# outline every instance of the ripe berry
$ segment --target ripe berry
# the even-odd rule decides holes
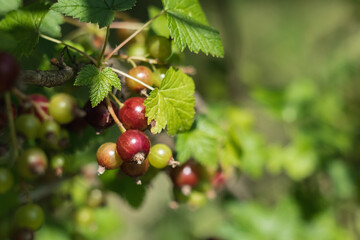
[[[161,60],[166,60],[171,54],[171,41],[168,39],[164,37],[160,36],[155,36],[151,37],[148,43],[148,49],[151,57]]]
[[[76,102],[74,98],[68,94],[63,93],[59,93],[55,95],[50,99],[49,109],[49,113],[54,119],[56,121],[61,124],[65,124],[69,123],[75,118]]]
[[[26,228],[19,228],[21,229],[16,229],[11,235],[11,240],[33,240],[34,238],[34,231]]]
[[[15,128],[17,132],[22,134],[28,139],[35,139],[38,135],[41,124],[40,122],[34,115],[30,114],[22,114],[24,115],[20,115],[15,121]]]
[[[149,153],[148,158],[150,162],[151,165],[156,168],[162,168],[166,167],[171,159],[173,159],[171,150],[167,145],[163,144],[157,144],[153,146],[152,146]]]
[[[38,104],[44,113],[48,114],[48,106],[49,102],[48,98],[40,94],[33,94],[28,96],[27,100],[23,101],[21,105],[20,106],[20,112],[25,113],[34,113],[37,118],[41,121],[44,120],[42,117],[34,107],[32,103],[33,102],[36,104]]]
[[[127,130],[119,136],[119,137],[116,144],[116,148],[119,155],[124,162],[136,162],[140,164],[145,160],[150,150],[150,141],[146,135],[142,132],[137,130]]]
[[[159,88],[163,79],[164,79],[167,71],[167,69],[162,67],[163,68],[157,68],[153,73],[153,78],[154,84],[153,84],[154,86]]]
[[[4,92],[10,90],[13,85],[14,85],[20,70],[19,67],[17,60],[11,55],[7,53],[3,52],[0,52],[0,92]]]
[[[181,166],[174,169],[173,170],[171,174],[172,179],[174,183],[177,187],[189,186],[191,187],[195,186],[198,182],[199,178],[199,170],[197,165],[193,162],[187,162],[182,165]]]
[[[47,158],[44,152],[44,151],[39,148],[31,148],[26,150],[20,155],[20,156],[17,162],[17,166],[18,172],[23,178],[28,179],[30,180],[35,178],[44,174],[47,168],[48,162]]]
[[[16,210],[15,215],[15,222],[17,227],[22,228],[26,228],[34,231],[40,228],[42,225],[44,221],[44,214],[42,208],[36,204],[28,203],[30,204],[27,204],[23,205]]]
[[[109,142],[102,144],[98,149],[96,155],[97,161],[99,165],[98,172],[98,174],[102,174],[105,170],[109,170],[118,168],[122,164],[122,160],[119,156],[116,149],[116,144],[114,143]]]
[[[10,190],[13,185],[14,181],[13,175],[12,174],[8,169],[4,168],[0,168],[0,194],[5,193]]]
[[[145,99],[140,97],[134,97],[127,99],[124,103],[124,104],[120,109],[118,113],[119,118],[122,123],[126,129],[135,129],[143,131],[144,130],[148,127],[147,123],[147,119],[145,116],[145,107],[143,104]]]
[[[153,84],[153,78],[152,71],[148,68],[144,66],[138,66],[133,68],[127,73],[131,76],[150,86],[154,85]],[[141,84],[127,77],[128,78],[125,78],[126,85],[127,85],[129,89],[135,92],[138,92],[146,88]]]
[[[146,159],[140,164],[138,164],[134,162],[124,162],[121,166],[121,170],[127,175],[131,177],[139,177],[144,175],[147,171],[149,167],[149,161],[150,160]]]
[[[84,109],[86,113],[86,114],[85,118],[88,123],[94,127],[96,131],[100,131],[105,129],[113,125],[114,121],[108,110],[107,106],[105,101],[100,102],[98,105],[93,108],[90,101],[89,101],[85,104]],[[116,113],[117,109],[116,105],[112,100],[111,102],[112,106]]]

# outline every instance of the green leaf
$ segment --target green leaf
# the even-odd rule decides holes
[[[168,0],[162,0],[168,21],[168,28],[169,28],[171,37],[173,37],[176,45],[183,51],[187,45],[190,51],[197,53],[201,50],[207,55],[210,54],[219,57],[223,57],[224,53],[222,44],[219,32],[210,27],[200,5],[197,0],[180,0],[176,1]]]
[[[40,26],[40,32],[46,35],[48,35],[54,37],[61,37],[61,26],[60,26],[63,22],[63,17],[60,13],[50,10],[46,15],[43,20]]]
[[[146,108],[146,115],[148,119],[148,124],[152,123],[151,133],[158,133],[167,126],[168,133],[171,135],[188,130],[191,127],[195,113],[194,109],[195,105],[194,91],[195,87],[192,78],[181,72],[180,70],[176,71],[171,67],[166,73],[165,77],[161,83],[160,88],[152,91],[149,97],[145,100],[144,104]]]
[[[12,53],[21,58],[23,55],[28,56],[37,44],[39,40],[39,28],[41,23],[47,12],[47,6],[43,4],[39,3],[35,3],[28,6],[22,9],[14,11],[8,13],[5,18],[0,21],[0,32],[11,35],[15,39],[17,47],[13,49]]]
[[[21,6],[22,2],[21,0],[0,0],[0,7],[1,5],[0,12],[0,16],[3,15],[5,15],[7,12],[18,9]]]
[[[166,16],[162,15],[158,17],[151,23],[151,29],[158,35],[163,36],[167,38],[169,38],[170,34],[168,27],[168,24]],[[156,15],[160,13],[161,10],[159,8],[152,6],[150,6],[148,10],[149,15],[150,19],[155,17]]]
[[[196,122],[196,128],[188,132],[179,134],[177,135],[176,142],[177,161],[181,163],[185,162],[191,157],[202,164],[215,166],[217,164],[219,157],[218,155],[220,148],[221,137],[218,137],[224,135],[222,131],[213,123],[203,117],[199,117]]]
[[[113,20],[115,15],[115,11],[124,11],[132,8],[135,4],[137,0],[60,0],[51,7],[52,11],[53,10],[75,18],[79,18],[80,21],[85,22],[98,23],[100,28],[110,25]]]
[[[110,68],[106,67],[102,71],[93,65],[89,64],[82,68],[77,77],[74,84],[76,86],[90,86],[90,98],[92,106],[93,107],[97,106],[108,94],[111,90],[112,86],[113,86],[120,90],[121,86],[120,81],[116,73],[111,70]]]

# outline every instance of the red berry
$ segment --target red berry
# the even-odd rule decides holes
[[[154,85],[153,84],[153,78],[152,71],[148,68],[144,66],[138,66],[133,68],[127,73],[131,76],[150,86]],[[125,78],[126,85],[127,85],[129,89],[135,92],[138,92],[146,88],[146,87],[130,78],[126,77],[128,78]]]
[[[181,166],[174,169],[173,170],[171,174],[172,179],[174,183],[177,187],[189,186],[191,187],[195,186],[198,182],[199,178],[199,170],[197,165],[193,162],[187,162],[182,165]]]
[[[1,51],[0,56],[0,92],[4,92],[10,90],[10,88],[14,85],[20,69],[17,61],[13,56],[7,53]]]
[[[146,159],[140,164],[138,164],[134,162],[124,162],[121,166],[121,170],[127,175],[131,177],[139,177],[144,175],[147,171],[149,167],[149,161],[150,160]]]
[[[31,94],[33,95],[29,95],[28,98],[30,100],[41,106],[41,108],[47,115],[48,113],[48,106],[49,102],[48,98],[40,94]],[[41,116],[38,112],[39,111],[33,110],[34,111],[36,116],[39,120],[43,120]]]
[[[87,122],[95,128],[95,130],[100,131],[105,129],[113,125],[114,121],[109,112],[105,101],[100,102],[98,105],[93,108],[90,101],[89,101],[85,104],[84,109],[86,113],[86,114],[85,118]],[[112,106],[116,113],[117,109],[116,105],[112,100],[111,102]]]
[[[145,99],[140,97],[133,97],[126,100],[121,108],[118,113],[119,118],[122,123],[126,129],[135,129],[143,131],[144,130],[148,127],[147,123],[147,119],[145,116],[145,107],[143,104]]]
[[[136,162],[140,164],[145,160],[150,150],[150,141],[146,135],[142,132],[137,130],[127,130],[127,131],[121,134],[117,141],[116,147],[119,155],[124,162]]]
[[[99,166],[98,173],[101,174],[106,170],[109,170],[118,168],[122,164],[122,160],[119,156],[116,150],[116,144],[114,143],[109,142],[101,145],[98,149],[96,155]]]

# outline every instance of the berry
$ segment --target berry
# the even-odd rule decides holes
[[[84,208],[79,209],[75,214],[74,218],[75,222],[78,226],[87,226],[92,223],[94,219],[94,215],[92,209],[87,207],[82,207]]]
[[[174,183],[177,187],[189,186],[191,187],[195,186],[198,182],[199,178],[199,171],[198,167],[195,163],[191,162],[187,162],[182,165],[181,166],[174,169],[173,170],[171,174],[172,179]]]
[[[4,168],[0,168],[0,194],[5,193],[11,189],[13,185],[14,181],[13,175],[12,174],[8,169]]]
[[[20,70],[19,67],[17,60],[11,55],[7,53],[1,51],[0,56],[0,92],[4,92],[10,90],[13,85],[14,85]]]
[[[154,86],[159,88],[163,79],[164,79],[166,74],[167,70],[166,68],[160,68],[156,69],[153,73],[153,79],[154,83],[153,84]]]
[[[171,159],[173,159],[171,150],[167,145],[163,144],[157,144],[153,146],[152,146],[149,153],[148,158],[151,165],[156,168],[162,168],[166,167]]]
[[[144,175],[147,171],[149,167],[149,161],[150,160],[146,159],[140,164],[138,164],[134,162],[124,162],[121,166],[121,170],[127,175],[131,177],[139,177]]]
[[[150,86],[154,85],[153,84],[153,78],[152,71],[148,68],[144,66],[138,66],[133,68],[127,73],[131,76]],[[133,92],[138,92],[146,88],[146,87],[139,83],[135,81],[130,78],[126,77],[125,80],[126,84],[130,90],[135,91]]]
[[[61,167],[59,168],[63,168],[65,164],[65,157],[63,155],[57,154],[59,155],[53,155],[55,156],[51,157],[50,162],[52,168],[55,169]]]
[[[39,135],[40,138],[45,142],[50,141],[51,143],[56,142],[61,130],[60,125],[56,122],[52,120],[47,120],[43,122],[40,128]]]
[[[84,108],[84,112],[85,110],[86,114],[85,118],[88,123],[94,127],[96,131],[100,131],[105,129],[113,125],[114,121],[109,112],[105,101],[100,102],[98,105],[93,108],[90,101],[89,101],[85,104]],[[116,105],[112,100],[111,102],[112,106],[116,113],[117,109]]]
[[[26,228],[34,231],[40,228],[42,225],[44,221],[44,215],[43,211],[41,207],[35,204],[30,203],[28,204],[23,205],[16,210],[15,215],[15,222],[17,227],[22,228]]]
[[[100,189],[96,188],[92,189],[91,189],[88,194],[87,201],[88,206],[95,208],[96,207],[100,206],[104,204],[105,200],[104,192]]]
[[[128,51],[128,56],[133,57],[133,56],[136,57],[145,57],[147,54],[147,50],[145,46],[142,44],[136,43],[129,46]]]
[[[143,104],[145,99],[140,97],[134,97],[127,99],[124,103],[124,104],[120,109],[118,113],[119,118],[122,123],[126,129],[135,129],[143,131],[144,130],[148,127],[147,123],[147,119],[145,116],[145,107]]]
[[[171,41],[168,39],[164,37],[160,36],[152,36],[148,42],[148,48],[150,56],[157,59],[162,60],[164,60],[168,58],[171,54]]]
[[[44,113],[48,114],[48,106],[49,102],[48,98],[40,94],[33,94],[28,96],[27,100],[23,101],[21,105],[20,106],[20,112],[25,113],[34,113],[37,118],[41,121],[44,120],[38,112],[34,107],[32,103],[33,101],[36,105],[37,103],[43,111]]]
[[[35,139],[38,135],[39,130],[41,125],[40,121],[33,115],[31,114],[22,114],[24,115],[20,115],[15,121],[15,128],[17,132],[22,134],[28,139]]]
[[[197,208],[202,206],[207,202],[207,198],[205,194],[201,192],[196,191],[192,191],[189,197],[188,202],[187,202],[189,206],[193,208]]]
[[[33,240],[34,238],[34,231],[26,228],[19,228],[21,229],[16,229],[11,236],[11,240]]]
[[[49,109],[49,113],[54,119],[56,121],[61,124],[66,124],[71,122],[75,117],[76,103],[75,99],[71,96],[67,94],[63,93],[59,93],[55,95],[50,99]]]
[[[101,145],[98,149],[96,155],[97,161],[99,165],[98,172],[98,174],[102,174],[105,170],[109,170],[118,168],[122,164],[122,160],[119,156],[116,150],[116,144],[114,143],[109,142]]]
[[[50,160],[51,168],[55,169],[56,176],[61,177],[63,173],[63,169],[65,164],[65,157],[63,155],[57,154],[59,155],[54,155]]]
[[[117,141],[116,146],[117,151],[119,155],[124,162],[136,162],[140,164],[145,160],[150,150],[150,141],[146,135],[142,132],[137,130],[128,130],[121,134]]]
[[[30,180],[35,178],[44,174],[47,168],[48,162],[47,158],[43,150],[42,150],[38,148],[32,148],[25,150],[20,156],[17,162],[18,172],[23,178],[28,179]]]

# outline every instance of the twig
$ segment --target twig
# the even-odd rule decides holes
[[[110,24],[110,28],[113,29],[123,29],[136,30],[142,27],[144,25],[140,23],[128,22],[114,22]]]
[[[78,52],[89,59],[95,64],[97,64],[97,61],[95,59],[84,52],[68,44],[64,43],[64,42],[53,38],[42,34],[40,34],[40,38],[41,37],[45,39],[55,43],[64,45]]]
[[[126,44],[132,39],[140,32],[144,29],[156,19],[156,18],[165,13],[166,12],[162,11],[161,12],[147,22],[140,28],[131,35],[118,46],[105,58],[105,61],[107,61],[117,52]]]

